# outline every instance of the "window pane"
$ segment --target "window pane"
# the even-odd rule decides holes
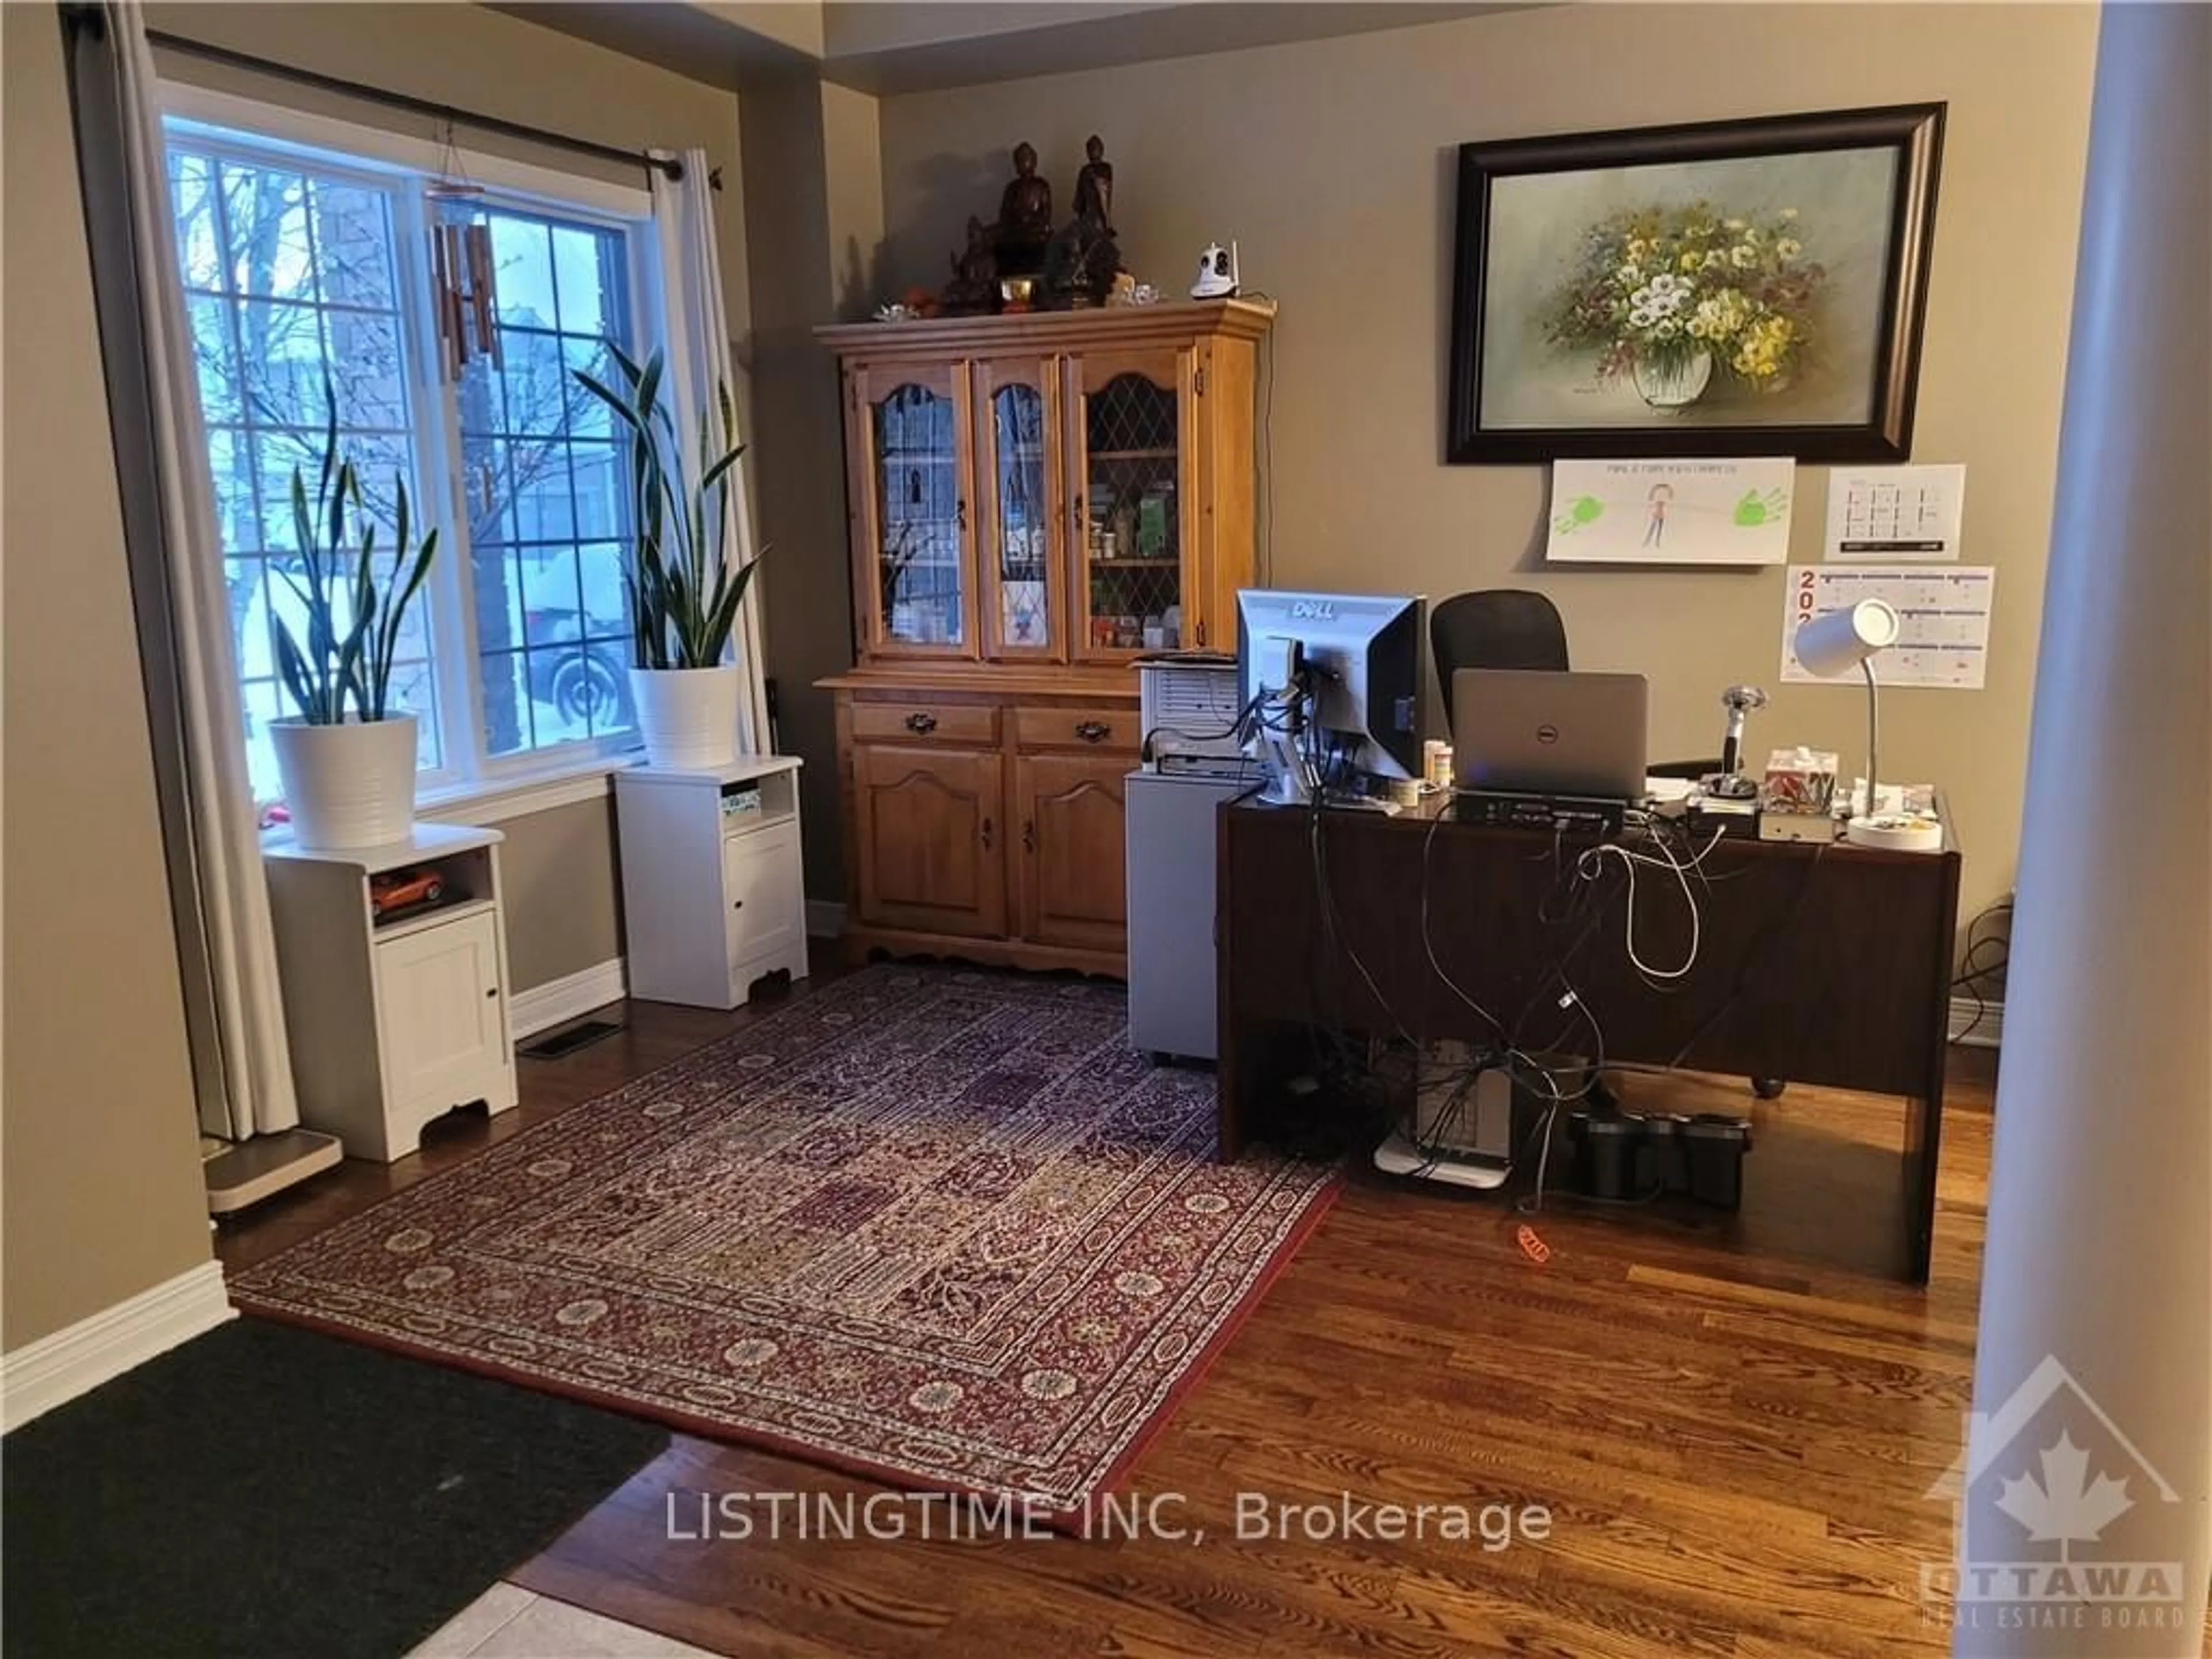
[[[630,637],[630,613],[623,576],[627,565],[626,549],[618,544],[592,544],[580,550],[580,583],[587,637],[616,641],[626,646]]]
[[[605,236],[574,227],[558,227],[552,231],[553,256],[558,290],[558,326],[562,334],[599,336],[619,331],[617,295],[617,272],[607,266],[621,250]]]
[[[388,200],[381,192],[359,186],[318,179],[313,185],[313,229],[323,299],[330,304],[389,312],[395,308],[394,274],[389,252],[392,240]]]
[[[252,790],[257,804],[283,799],[283,792],[272,742],[268,734],[270,722],[291,711],[272,680],[248,680],[241,686],[246,730],[247,762]]]
[[[489,227],[498,289],[501,364],[474,356],[464,371],[459,403],[472,533],[478,552],[472,563],[488,750],[498,755],[620,732],[634,725],[627,684],[631,630],[622,579],[631,511],[627,461],[609,413],[573,376],[577,368],[617,385],[606,337],[629,350],[626,250],[621,235],[592,226],[482,206],[447,208],[448,222],[480,222]]]
[[[618,446],[575,443],[569,447],[575,502],[577,532],[580,538],[618,537],[624,523],[630,479],[625,457]]]
[[[323,383],[327,374],[335,377],[336,364],[325,346],[319,307],[301,302],[249,300],[232,307],[240,337],[241,392],[246,406],[246,418],[264,424],[320,429],[327,419]]]
[[[568,430],[578,438],[614,440],[616,416],[598,397],[575,383],[575,372],[584,372],[602,385],[620,392],[623,385],[618,368],[602,341],[563,338],[562,347],[571,391],[568,398]]]
[[[416,538],[435,521],[417,477],[391,196],[374,186],[324,176],[312,166],[214,155],[182,138],[170,148],[172,191],[207,444],[216,522],[245,707],[248,764],[258,798],[273,800],[279,790],[267,726],[293,710],[277,678],[273,628],[281,621],[305,641],[305,607],[294,584],[306,579],[291,497],[295,471],[317,508],[329,386],[338,407],[340,450],[360,474],[362,517],[349,524],[348,550],[358,549],[362,530],[375,527],[377,583],[387,592],[399,551],[394,520],[402,479],[413,503]],[[418,595],[401,635],[387,707],[422,716],[422,764],[442,764],[427,595]]]
[[[216,163],[228,288],[234,293],[312,302],[318,297],[309,239],[306,178],[289,169],[225,160]]]
[[[575,552],[566,549],[533,550],[524,554],[520,562],[523,586],[526,641],[532,647],[575,641],[581,635]]]
[[[220,290],[223,285],[225,261],[216,207],[213,163],[207,157],[172,153],[170,158],[171,200],[176,220],[179,259],[187,289]]]
[[[398,319],[392,313],[335,310],[325,313],[328,356],[341,424],[348,428],[404,430],[406,426],[406,369]],[[327,419],[319,382],[310,390],[315,419]]]
[[[490,232],[500,321],[503,326],[525,326],[551,330],[557,326],[557,310],[547,228],[539,221],[494,212],[485,216]]]
[[[481,684],[485,711],[485,737],[487,751],[496,757],[529,750],[537,742],[531,725],[526,665],[521,651],[484,653],[480,659]]]
[[[554,540],[573,540],[575,534],[568,450],[558,442],[518,446],[514,453],[515,523],[518,540],[526,544]]]

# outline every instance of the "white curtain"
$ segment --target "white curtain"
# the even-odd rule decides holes
[[[713,409],[718,386],[728,386],[736,395],[714,226],[714,195],[710,180],[711,165],[703,149],[693,149],[674,157],[683,164],[680,180],[653,170],[651,189],[665,291],[663,319],[666,342],[665,373],[679,433],[696,433],[698,410]],[[761,593],[769,573],[765,566],[752,580],[732,637],[738,661],[744,672],[740,720],[740,750],[764,753],[771,748],[760,616]],[[739,566],[756,556],[748,483],[728,492],[729,513],[723,539],[725,562]],[[751,468],[741,461],[738,470],[741,480],[750,477]]]
[[[293,1127],[299,1120],[289,1055],[269,902],[245,750],[243,713],[177,253],[155,66],[140,5],[124,0],[106,12],[118,60],[132,237],[139,284],[168,586],[175,630],[192,855],[218,1025],[224,1100],[201,1102],[202,1127],[233,1139]]]

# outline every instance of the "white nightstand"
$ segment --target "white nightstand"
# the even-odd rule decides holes
[[[773,971],[803,979],[808,972],[796,757],[750,757],[716,771],[682,771],[640,767],[615,773],[629,992],[636,998],[729,1010],[747,1002],[753,982]]]
[[[347,1154],[388,1163],[416,1149],[423,1126],[456,1106],[482,1103],[494,1114],[517,1103],[514,1062],[508,1026],[507,958],[495,830],[417,823],[410,840],[379,848],[312,852],[282,843],[264,849],[293,1069],[303,1123],[339,1135]],[[371,904],[372,878],[418,867],[437,872],[438,897],[379,921]]]

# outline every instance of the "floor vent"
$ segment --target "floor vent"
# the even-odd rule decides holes
[[[520,1046],[517,1052],[523,1057],[534,1060],[553,1060],[562,1058],[582,1048],[615,1034],[624,1029],[620,1024],[592,1018],[558,1029]]]

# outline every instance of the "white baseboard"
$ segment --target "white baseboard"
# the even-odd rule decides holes
[[[220,1263],[210,1261],[77,1322],[0,1356],[0,1430],[9,1431],[236,1316],[228,1299]]]
[[[627,996],[627,984],[624,958],[617,957],[515,994],[510,1005],[511,1039],[519,1042],[536,1034]]]
[[[1968,1047],[1995,1048],[2000,1047],[2003,1017],[2002,1000],[1987,998],[1980,1006],[1978,1021],[1977,1004],[1972,997],[1954,997],[1950,1000],[1948,1031],[1951,1040]]]
[[[811,899],[806,902],[806,927],[810,938],[835,939],[843,933],[847,908],[843,902]]]

